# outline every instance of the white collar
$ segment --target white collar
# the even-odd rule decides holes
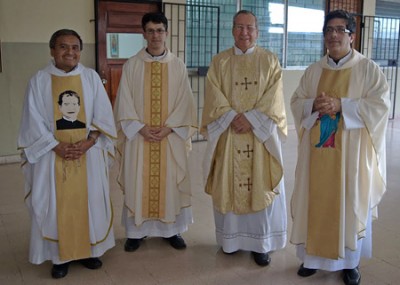
[[[252,47],[246,50],[246,52],[243,52],[241,49],[237,48],[234,44],[234,51],[235,55],[253,54],[252,53],[254,52],[256,45],[255,45]]]
[[[338,68],[342,66],[347,62],[349,61],[351,56],[352,56],[353,52],[352,48],[349,53],[338,61],[337,63],[328,55],[328,65],[333,68]]]
[[[74,120],[70,118],[68,118],[64,116],[63,115],[63,119],[67,121],[72,122],[72,123],[76,121],[77,119]]]
[[[145,50],[146,52],[153,60],[158,61],[164,58],[167,54],[167,50],[165,49],[163,53],[161,55],[155,56],[151,55],[147,50],[147,47]]]

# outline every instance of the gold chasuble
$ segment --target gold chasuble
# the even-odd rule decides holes
[[[167,159],[166,155],[167,141],[166,137],[160,142],[144,142],[143,157],[143,185],[142,212],[143,218],[149,218],[160,219],[165,218],[165,208]],[[144,123],[149,126],[154,127],[163,127],[168,115],[168,67],[167,63],[156,62],[145,62],[144,103]]]
[[[308,230],[306,248],[307,254],[332,259],[339,259],[340,222],[341,212],[342,190],[341,192],[343,182],[341,174],[342,156],[342,127],[343,125],[340,111],[336,115],[330,116],[328,115],[320,116],[311,130],[310,139],[311,146],[310,159],[310,178],[309,193]],[[329,95],[337,98],[346,97],[348,92],[350,81],[351,69],[336,70],[324,69],[318,85],[317,94],[324,92]]]
[[[270,205],[276,195],[273,190],[279,182],[282,176],[282,169],[278,161],[266,150],[264,145],[254,137],[253,131],[243,134],[236,134],[231,127],[220,136],[214,155],[212,169],[207,181],[206,192],[213,195],[214,206],[222,213],[232,211],[236,214],[243,214],[252,213],[264,209]],[[236,112],[241,113],[254,109],[263,91],[260,86],[260,62],[254,59],[255,54],[235,56],[231,61],[230,66],[231,78],[230,91],[224,93],[230,105]],[[227,189],[222,191],[218,188]]]
[[[56,155],[55,162],[56,185],[57,221],[58,233],[59,255],[61,261],[74,260],[90,257],[91,253],[91,246],[89,237],[88,212],[88,197],[86,159],[86,154],[77,160],[67,161]],[[84,126],[86,122],[82,84],[80,75],[70,76],[58,76],[52,75],[52,88],[54,112],[54,126],[63,117],[59,105],[63,101],[66,96],[78,98],[78,100],[65,102],[68,109],[73,104],[78,111],[77,121],[80,121],[82,125],[78,127],[68,128],[60,128],[55,130],[55,137],[59,142],[74,143],[86,139],[86,129]],[[66,90],[68,94],[74,93],[76,96],[67,95],[61,96]]]

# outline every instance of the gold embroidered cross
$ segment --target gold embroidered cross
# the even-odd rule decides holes
[[[245,79],[245,82],[242,82],[241,85],[245,85],[245,90],[249,89],[247,87],[248,83],[249,85],[253,84],[251,82],[247,82],[247,77],[243,78]]]
[[[245,183],[244,182],[243,186],[247,186],[247,190],[250,191],[251,189],[252,183],[250,182],[250,178],[247,178],[247,184]]]
[[[250,145],[248,143],[247,146],[247,150],[244,150],[243,153],[247,153],[247,157],[250,158],[250,153],[253,153],[253,150],[250,149]]]
[[[248,90],[248,85],[255,84],[253,85],[257,85],[257,81],[252,82],[248,81],[247,82],[247,77],[245,77],[244,80],[245,82],[240,83],[240,85],[245,85],[245,90]],[[239,85],[239,83],[237,82],[234,84]]]

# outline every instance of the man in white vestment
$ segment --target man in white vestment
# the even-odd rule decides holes
[[[202,131],[208,141],[203,167],[206,192],[212,196],[215,222],[217,243],[224,253],[233,253],[239,250],[250,251],[256,263],[261,266],[267,266],[270,262],[269,252],[283,248],[286,243],[287,229],[287,220],[281,147],[281,141],[287,137],[287,127],[282,86],[282,73],[278,59],[273,53],[257,46],[258,29],[256,16],[250,11],[243,10],[236,13],[233,19],[233,27],[232,32],[235,43],[233,47],[220,53],[213,58],[207,75],[205,99],[202,120]]]
[[[360,284],[361,275],[358,268],[361,256],[371,258],[371,220],[377,217],[377,206],[386,190],[386,169],[385,136],[390,104],[389,97],[389,89],[386,79],[379,66],[351,48],[355,37],[356,21],[347,11],[337,10],[326,14],[323,28],[324,40],[328,52],[320,61],[311,65],[305,72],[291,100],[291,105],[299,140],[298,157],[292,201],[293,230],[290,241],[297,246],[297,255],[302,262],[297,274],[305,278],[314,274],[318,269],[330,271],[343,271],[343,280],[346,285]]]
[[[188,230],[188,225],[193,222],[191,204],[191,188],[188,170],[188,153],[191,146],[191,137],[196,129],[196,111],[185,64],[165,47],[165,41],[168,34],[168,21],[162,13],[148,13],[143,16],[142,21],[143,35],[147,42],[147,47],[141,50],[124,64],[114,110],[118,134],[118,152],[120,156],[120,167],[118,182],[124,194],[124,204],[122,216],[122,222],[126,230],[127,239],[125,243],[125,251],[131,252],[138,249],[144,237],[163,237],[174,249],[184,249],[187,245],[180,234]]]
[[[76,260],[89,269],[101,268],[103,262],[98,258],[115,245],[112,223],[113,217],[109,192],[109,166],[114,150],[114,142],[116,138],[116,131],[111,104],[99,77],[95,71],[85,67],[79,63],[82,47],[82,40],[74,30],[63,29],[54,33],[50,40],[51,55],[54,59],[46,67],[35,74],[27,86],[17,147],[22,150],[23,170],[25,177],[25,199],[31,215],[30,263],[39,264],[51,259],[53,266],[51,272],[52,278],[61,278],[67,275],[70,262]],[[68,127],[57,128],[57,122],[65,112],[72,116],[63,116],[74,122],[79,120],[81,124]],[[75,94],[72,98],[79,97],[79,101],[63,101],[63,108],[59,107],[60,94],[66,93]]]

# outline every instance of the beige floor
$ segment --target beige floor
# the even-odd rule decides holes
[[[78,264],[71,264],[68,276],[58,281],[50,278],[51,263],[47,262],[39,266],[28,263],[29,230],[30,226],[28,213],[23,201],[23,178],[18,164],[0,165],[0,284],[134,284],[145,285],[149,284],[176,285],[233,285],[266,284],[283,285],[306,284],[343,284],[340,273],[319,272],[310,278],[297,277],[296,271],[300,263],[295,256],[294,245],[288,244],[285,249],[272,253],[272,264],[264,268],[257,266],[253,261],[249,253],[241,252],[231,255],[224,255],[215,243],[214,226],[210,197],[203,193],[200,182],[201,173],[200,164],[205,143],[195,143],[191,158],[191,169],[193,176],[193,209],[195,222],[183,236],[189,247],[183,251],[174,250],[164,241],[158,238],[147,238],[135,253],[127,253],[123,251],[124,231],[120,224],[120,217],[122,202],[122,196],[115,183],[115,168],[113,168],[112,193],[115,214],[114,229],[117,241],[116,246],[102,257],[103,265],[101,269],[93,271],[84,268]],[[380,206],[380,217],[373,225],[373,259],[361,261],[362,284],[400,284],[400,193],[399,189],[400,181],[400,120],[390,121],[387,136],[388,191]],[[294,131],[289,131],[289,137],[284,146],[286,185],[288,203],[291,196],[296,156],[296,137]],[[289,233],[291,223],[289,218]]]

